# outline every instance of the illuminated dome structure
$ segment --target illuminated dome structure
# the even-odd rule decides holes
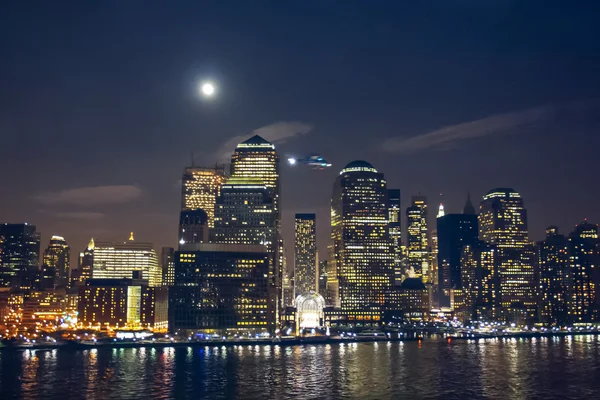
[[[296,297],[295,303],[296,307],[296,325],[297,329],[308,329],[321,327],[321,322],[324,315],[323,310],[325,306],[325,299],[319,294],[313,291],[309,291]]]

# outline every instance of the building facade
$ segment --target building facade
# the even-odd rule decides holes
[[[185,168],[182,179],[182,211],[204,210],[207,216],[207,223],[209,227],[213,227],[214,207],[216,199],[219,194],[221,185],[225,183],[229,176],[229,173],[224,166],[217,165],[213,168],[201,167],[194,166]]]
[[[43,255],[43,270],[53,269],[55,273],[55,278],[56,286],[65,287],[69,285],[70,269],[70,248],[64,238],[60,236],[52,236],[49,244]]]
[[[407,244],[408,260],[411,271],[415,278],[420,278],[425,282],[429,282],[430,254],[427,217],[427,200],[425,196],[413,196],[411,205],[407,210]]]
[[[569,275],[569,243],[566,237],[558,232],[558,227],[551,226],[546,229],[546,239],[537,244],[538,268],[538,278],[539,316],[542,323],[553,326],[560,326],[565,325],[569,322],[568,313],[568,304],[570,288]]]
[[[569,256],[569,266],[571,289],[569,295],[568,305],[570,323],[588,323],[600,321],[600,296],[598,292],[600,291],[600,261],[598,231],[598,226],[586,221],[576,226],[573,232],[569,236],[568,244]]]
[[[495,321],[501,316],[500,291],[500,281],[497,267],[495,246],[479,240],[467,242],[462,249],[460,273],[461,277],[460,287],[453,288],[451,292],[456,314],[466,321],[482,320],[487,321]]]
[[[154,287],[162,285],[162,271],[156,253],[151,243],[136,242],[132,237],[126,242],[106,242],[96,241],[94,247],[93,253],[94,261],[92,275],[93,279],[109,279],[132,278],[135,271],[141,271],[142,275],[142,279],[148,280],[150,286]]]
[[[402,267],[402,226],[401,221],[402,217],[401,206],[401,193],[399,189],[388,189],[388,196],[389,206],[388,210],[389,230],[390,239],[392,242],[392,249],[394,257],[394,262],[393,266],[394,270],[394,279],[396,285],[401,285],[403,272]]]
[[[341,171],[335,182],[331,204],[331,266],[336,272],[334,277],[328,273],[328,279],[336,281],[338,301],[342,311],[356,313],[356,317],[360,317],[361,310],[366,310],[371,307],[383,307],[386,303],[386,295],[393,284],[394,278],[392,244],[389,234],[389,225],[388,194],[384,177],[370,163],[363,161],[352,161]]]
[[[275,321],[274,311],[269,307],[270,298],[269,265],[270,257],[266,247],[258,245],[207,244],[187,245],[175,253],[175,282],[169,289],[169,310],[170,328],[171,332],[233,334],[242,335],[264,333],[274,331]]]
[[[36,231],[36,225],[26,224],[0,224],[0,285],[4,287],[13,286],[29,286],[25,281],[28,281],[30,272],[37,272],[39,268],[40,248],[40,233]]]
[[[295,214],[295,241],[294,264],[294,281],[295,297],[311,291],[318,292],[318,279],[316,231],[316,214]]]
[[[535,251],[528,238],[527,214],[522,197],[514,189],[504,188],[498,188],[490,191],[484,196],[480,206],[479,221],[479,239],[496,246],[496,259],[500,281],[500,291],[503,320],[521,323],[530,323],[536,318],[537,310],[535,274],[534,268],[535,256]]]
[[[207,243],[209,239],[209,235],[208,214],[202,209],[198,209],[194,210],[185,210],[180,213],[179,230],[179,245],[197,243]]]

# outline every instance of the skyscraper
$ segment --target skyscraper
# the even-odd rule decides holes
[[[399,189],[388,189],[389,213],[388,217],[389,221],[389,232],[392,243],[392,250],[394,257],[394,261],[393,265],[394,269],[394,279],[396,285],[401,285],[403,272],[401,263],[402,261],[402,247],[401,224],[401,198]]]
[[[172,286],[174,282],[174,273],[175,275],[174,266],[174,248],[170,247],[162,247],[161,254],[161,262],[162,278],[162,282],[163,286]]]
[[[343,311],[354,313],[359,319],[361,310],[374,306],[379,307],[385,305],[386,297],[394,280],[392,245],[389,234],[388,194],[384,177],[370,163],[363,161],[353,161],[344,167],[337,178],[334,187],[331,205],[331,262],[336,271],[339,288],[339,304]]]
[[[438,252],[437,256],[438,274],[439,303],[441,307],[450,307],[450,290],[462,288],[461,275],[461,254],[464,246],[473,244],[478,241],[478,222],[476,214],[466,214],[445,214],[437,219]]]
[[[480,239],[496,246],[496,259],[500,281],[501,305],[505,320],[520,322],[530,322],[535,318],[536,314],[534,256],[534,250],[528,240],[527,215],[522,198],[518,192],[508,188],[498,188],[490,191],[484,196],[480,206],[479,223],[479,233]]]
[[[70,248],[64,238],[60,236],[52,236],[49,244],[43,255],[43,268],[51,268],[55,270],[56,286],[61,287],[65,287],[68,285],[70,273]]]
[[[162,282],[162,272],[158,261],[156,252],[151,243],[146,243],[134,241],[133,236],[126,242],[106,242],[96,241],[94,248],[94,261],[92,275],[93,279],[107,279],[132,278],[135,271],[141,271],[142,275],[142,279],[148,280],[150,287],[161,286]]]
[[[539,309],[540,319],[543,323],[556,326],[565,325],[568,321],[568,315],[567,302],[569,295],[569,243],[564,235],[559,234],[558,227],[551,226],[546,229],[546,239],[538,243],[538,268],[539,282],[538,286],[539,296]]]
[[[214,208],[216,197],[218,196],[221,185],[226,181],[229,175],[224,166],[217,165],[213,168],[201,167],[194,166],[185,168],[182,180],[182,211],[191,211],[200,209],[204,210],[207,216],[207,222],[209,227],[213,227]]]
[[[589,323],[598,321],[600,317],[600,296],[598,293],[600,290],[600,260],[598,230],[598,226],[586,221],[576,226],[573,232],[569,236],[569,241],[568,245],[569,253],[569,264],[571,284],[571,291],[569,301],[569,317],[572,323]]]
[[[9,286],[12,284],[20,285],[18,281],[28,273],[39,269],[40,244],[40,235],[36,230],[35,225],[26,224],[4,224],[0,225],[0,286]]]
[[[206,212],[202,209],[195,210],[188,210],[180,212],[179,233],[179,244],[181,245],[193,243],[207,243],[209,239],[208,217]]]
[[[265,187],[272,202],[272,213],[274,218],[272,226],[274,230],[273,243],[273,261],[272,274],[274,289],[276,318],[279,318],[280,311],[283,306],[283,291],[282,287],[283,279],[283,243],[281,234],[280,213],[280,191],[279,168],[279,157],[275,150],[275,146],[260,136],[256,135],[237,145],[232,157],[231,162],[232,177],[241,181],[253,180]],[[267,237],[267,241],[272,240]]]
[[[458,315],[469,321],[482,319],[488,321],[495,321],[500,315],[500,286],[497,267],[495,246],[479,240],[475,240],[464,245],[462,250],[460,274],[461,278],[461,287],[455,291],[455,310]],[[458,294],[460,294],[462,301],[457,301]]]
[[[427,201],[425,196],[412,196],[412,205],[407,209],[408,231],[408,254],[409,266],[414,272],[414,276],[421,279],[425,282],[429,282],[430,254],[427,219]]]
[[[295,297],[310,291],[318,292],[317,281],[318,283],[317,268],[316,222],[316,214],[295,214],[295,242],[294,273]]]

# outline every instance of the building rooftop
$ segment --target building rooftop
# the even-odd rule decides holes
[[[369,163],[363,160],[356,160],[349,163],[344,167],[340,173],[341,174],[348,172],[365,172],[363,171],[372,172],[377,172],[377,170]]]
[[[254,135],[254,136],[238,144],[237,148],[249,148],[262,147],[273,148],[274,150],[274,145],[258,135]]]

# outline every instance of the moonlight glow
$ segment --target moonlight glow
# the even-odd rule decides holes
[[[201,85],[201,92],[204,97],[211,97],[214,95],[215,91],[215,87],[213,83],[209,82],[203,82]]]

